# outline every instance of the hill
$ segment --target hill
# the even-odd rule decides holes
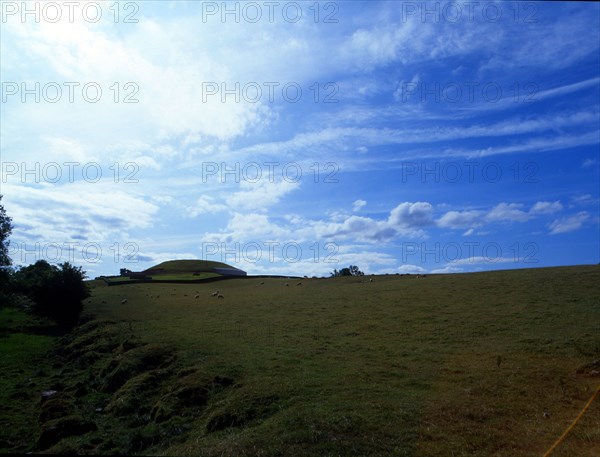
[[[201,282],[210,280],[225,279],[231,277],[247,275],[244,271],[221,262],[201,260],[174,260],[164,262],[140,272],[131,272],[123,276],[114,276],[104,277],[104,280],[110,285],[127,285],[140,282]]]
[[[220,262],[204,260],[169,260],[171,261],[166,261],[147,269],[142,273],[161,271],[165,273],[177,273],[210,272],[214,271],[215,268],[235,268],[227,264]]]
[[[101,282],[93,282],[93,295],[86,304],[87,321],[63,339],[17,332],[28,327],[11,315],[3,336],[7,348],[19,348],[19,357],[0,357],[4,381],[2,385],[0,423],[20,425],[0,428],[0,452],[231,456],[276,455],[335,456],[339,455],[441,457],[452,455],[512,457],[543,455],[581,410],[599,384],[600,356],[600,266],[557,267],[420,277],[395,275],[317,279],[254,278],[234,279],[208,284],[132,284],[126,287],[107,287]],[[600,404],[596,401],[553,455],[587,457],[600,455]],[[40,391],[56,390],[54,400],[40,401]],[[211,296],[217,287],[223,299]]]

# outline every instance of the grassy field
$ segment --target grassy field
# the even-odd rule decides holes
[[[3,365],[11,376],[2,380],[3,391],[12,392],[24,376],[33,376],[35,383],[19,397],[4,396],[2,400],[12,408],[0,413],[0,425],[14,421],[32,429],[23,405],[35,405],[40,416],[36,434],[1,436],[0,453],[14,449],[59,452],[227,456],[248,455],[512,456],[542,456],[583,407],[600,382],[593,369],[577,369],[600,358],[600,266],[583,266],[450,275],[400,276],[357,277],[293,280],[270,278],[233,279],[210,284],[135,284],[108,288],[102,282],[92,281],[93,295],[86,305],[87,322],[57,342],[56,349],[17,350],[12,343],[1,351],[10,355]],[[600,404],[596,401],[553,456],[600,456]],[[52,434],[69,418],[82,432],[57,441]],[[42,354],[41,373],[14,375]],[[40,405],[39,391],[57,386],[58,395]],[[39,337],[14,334],[14,327],[3,332],[3,339]],[[224,299],[210,296],[218,288]]]

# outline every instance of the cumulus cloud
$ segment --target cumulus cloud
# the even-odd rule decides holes
[[[241,181],[240,186],[241,190],[232,194],[226,198],[227,205],[234,211],[238,211],[243,209],[250,210],[265,210],[277,203],[287,194],[299,188],[300,183],[289,180],[272,181],[267,179],[263,179],[257,182]]]
[[[560,211],[563,209],[563,205],[558,201],[552,202],[544,201],[540,201],[535,203],[529,212],[532,214],[552,214]]]
[[[215,199],[209,195],[206,195],[199,197],[193,205],[187,208],[189,217],[196,217],[201,214],[214,213],[227,210],[228,208],[226,205],[215,203]]]
[[[364,200],[359,200],[361,199],[354,201],[352,210],[355,212],[356,212],[362,209],[368,203]]]
[[[418,228],[427,226],[433,224],[432,216],[433,208],[431,204],[427,202],[417,202],[413,203],[405,202],[400,204],[392,210],[388,219],[388,223],[390,227],[410,228]]]
[[[517,203],[507,203],[503,202],[495,206],[487,213],[486,220],[490,221],[513,222],[524,222],[530,219],[530,215],[521,208],[525,205]]]
[[[444,228],[461,228],[470,227],[480,224],[484,212],[477,210],[468,210],[466,211],[449,211],[440,218],[437,221],[438,226]]]
[[[582,168],[587,168],[596,167],[598,164],[599,163],[598,159],[597,159],[587,158],[589,159],[585,159],[582,164]]]
[[[554,220],[549,226],[550,230],[550,234],[558,234],[565,233],[577,230],[582,227],[584,223],[588,220],[590,216],[588,212],[583,211],[574,215]]]

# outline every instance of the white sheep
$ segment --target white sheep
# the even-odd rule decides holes
[[[210,295],[214,297],[219,295],[219,291],[217,291],[219,290],[215,291]]]
[[[121,304],[126,304],[128,300],[127,299],[123,299],[121,302]]]
[[[369,278],[369,282],[372,283],[373,281],[373,279],[371,278]]]
[[[195,295],[194,299],[195,297],[195,299],[199,299],[200,296],[199,295]]]
[[[219,299],[224,299],[224,296],[220,294],[218,294],[217,297]]]

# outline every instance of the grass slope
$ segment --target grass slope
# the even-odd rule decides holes
[[[211,272],[215,268],[235,268],[227,264],[221,262],[202,260],[173,260],[169,261],[163,262],[146,270],[149,271],[161,270],[166,273],[173,272],[181,273],[186,272],[192,273],[193,272]]]
[[[54,358],[58,370],[35,385],[63,382],[57,408],[66,410],[83,425],[93,422],[95,428],[44,447],[51,452],[128,453],[183,455],[274,455],[520,456],[543,455],[587,401],[600,380],[591,370],[577,373],[578,367],[600,358],[600,266],[581,266],[448,275],[375,277],[373,282],[357,277],[292,281],[277,278],[232,280],[210,284],[135,284],[114,288],[93,281],[94,292],[85,309],[95,317],[62,341]],[[600,404],[594,404],[553,456],[594,456],[600,454]],[[18,405],[34,399],[7,399],[14,409],[0,417],[0,423],[10,423],[19,413]],[[36,450],[34,440],[19,443],[21,450]],[[41,434],[56,422],[40,422]],[[218,288],[225,299],[210,296]]]

